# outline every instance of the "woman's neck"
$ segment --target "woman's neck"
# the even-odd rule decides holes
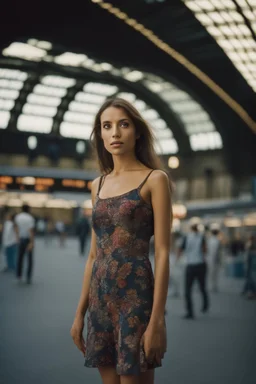
[[[115,175],[128,171],[135,170],[137,170],[143,166],[143,164],[137,159],[135,155],[127,154],[127,157],[126,155],[120,156],[113,156],[113,160],[114,166],[113,170],[111,173]]]

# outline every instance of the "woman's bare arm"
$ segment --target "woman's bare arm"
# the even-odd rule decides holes
[[[154,215],[154,231],[155,253],[155,278],[154,295],[152,312],[150,321],[150,325],[158,324],[164,321],[165,308],[168,290],[169,278],[169,263],[170,241],[171,233],[172,213],[171,200],[170,183],[167,175],[163,172],[158,170],[153,173],[149,180],[150,181],[149,185],[151,192],[151,198]]]
[[[91,244],[87,262],[86,261],[82,286],[80,297],[76,312],[76,317],[84,317],[88,308],[89,293],[91,277],[94,260],[96,256],[96,238],[94,230],[92,228]],[[95,201],[96,192],[98,189],[99,182],[99,178],[98,178],[93,181],[92,186],[92,200],[93,206]]]

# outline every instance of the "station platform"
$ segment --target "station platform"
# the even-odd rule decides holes
[[[37,239],[35,247],[35,263],[33,283],[29,285],[17,283],[10,273],[0,273],[0,306],[1,310],[0,331],[0,384],[74,384],[79,383],[100,384],[101,380],[97,369],[83,367],[83,357],[73,344],[70,334],[70,330],[79,297],[86,258],[78,255],[78,242],[74,239],[68,239],[65,248],[60,248],[56,238],[48,245],[41,239]],[[200,299],[195,289],[194,295],[196,307],[196,319],[192,321],[183,320],[184,303],[182,298],[178,299],[168,296],[166,321],[168,336],[168,349],[163,362],[163,367],[156,369],[156,384],[187,384],[191,383],[202,384],[255,384],[256,380],[256,334],[255,330],[256,308],[256,301],[247,300],[240,295],[243,283],[242,279],[227,278],[223,273],[219,294],[211,294],[211,310],[206,316],[200,313]]]

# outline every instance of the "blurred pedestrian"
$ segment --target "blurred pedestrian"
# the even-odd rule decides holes
[[[236,258],[240,256],[243,256],[243,254],[245,250],[245,244],[241,237],[240,233],[238,232],[236,232],[233,239],[232,240],[230,246],[231,255]]]
[[[17,265],[17,277],[18,281],[21,281],[23,268],[24,256],[27,255],[28,261],[28,265],[27,269],[26,280],[27,284],[31,284],[33,265],[34,238],[35,224],[35,220],[30,213],[30,208],[26,203],[22,207],[22,212],[18,214],[15,218],[15,222],[18,228],[19,240],[18,262]]]
[[[59,220],[60,221],[57,221],[55,225],[56,231],[59,237],[60,247],[64,247],[65,245],[66,234],[65,231],[65,223],[63,221]]]
[[[178,259],[184,251],[186,259],[185,282],[185,293],[186,313],[184,317],[186,319],[194,319],[194,314],[192,298],[192,289],[194,281],[198,281],[199,286],[202,297],[202,307],[201,312],[206,313],[209,308],[209,300],[206,285],[207,266],[206,261],[206,240],[204,234],[199,231],[200,219],[198,218],[192,218],[190,221],[190,232],[184,236],[183,242],[178,250]]]
[[[246,295],[250,299],[256,299],[256,235],[254,234],[249,237],[249,241],[246,245],[247,254],[246,261],[246,278],[244,286],[242,293]]]
[[[212,223],[210,227],[210,233],[207,239],[207,262],[209,274],[209,278],[210,288],[214,293],[218,292],[219,288],[219,275],[221,264],[221,242],[219,238],[220,228],[218,224],[216,223]]]
[[[7,212],[6,215],[5,221],[3,227],[2,243],[3,247],[3,251],[6,258],[6,266],[3,271],[6,272],[15,272],[16,274],[17,257],[18,241],[18,230],[16,224],[14,223],[14,219],[15,215],[10,212]]]
[[[78,223],[77,228],[77,233],[79,241],[80,249],[80,254],[82,257],[85,253],[86,244],[89,234],[90,230],[90,226],[88,218],[85,210],[84,209],[83,214]]]

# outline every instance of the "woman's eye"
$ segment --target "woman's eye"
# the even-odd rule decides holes
[[[128,122],[124,122],[120,125],[126,128],[130,125],[129,124]]]
[[[110,124],[104,124],[103,127],[105,129],[109,129],[110,128]]]

